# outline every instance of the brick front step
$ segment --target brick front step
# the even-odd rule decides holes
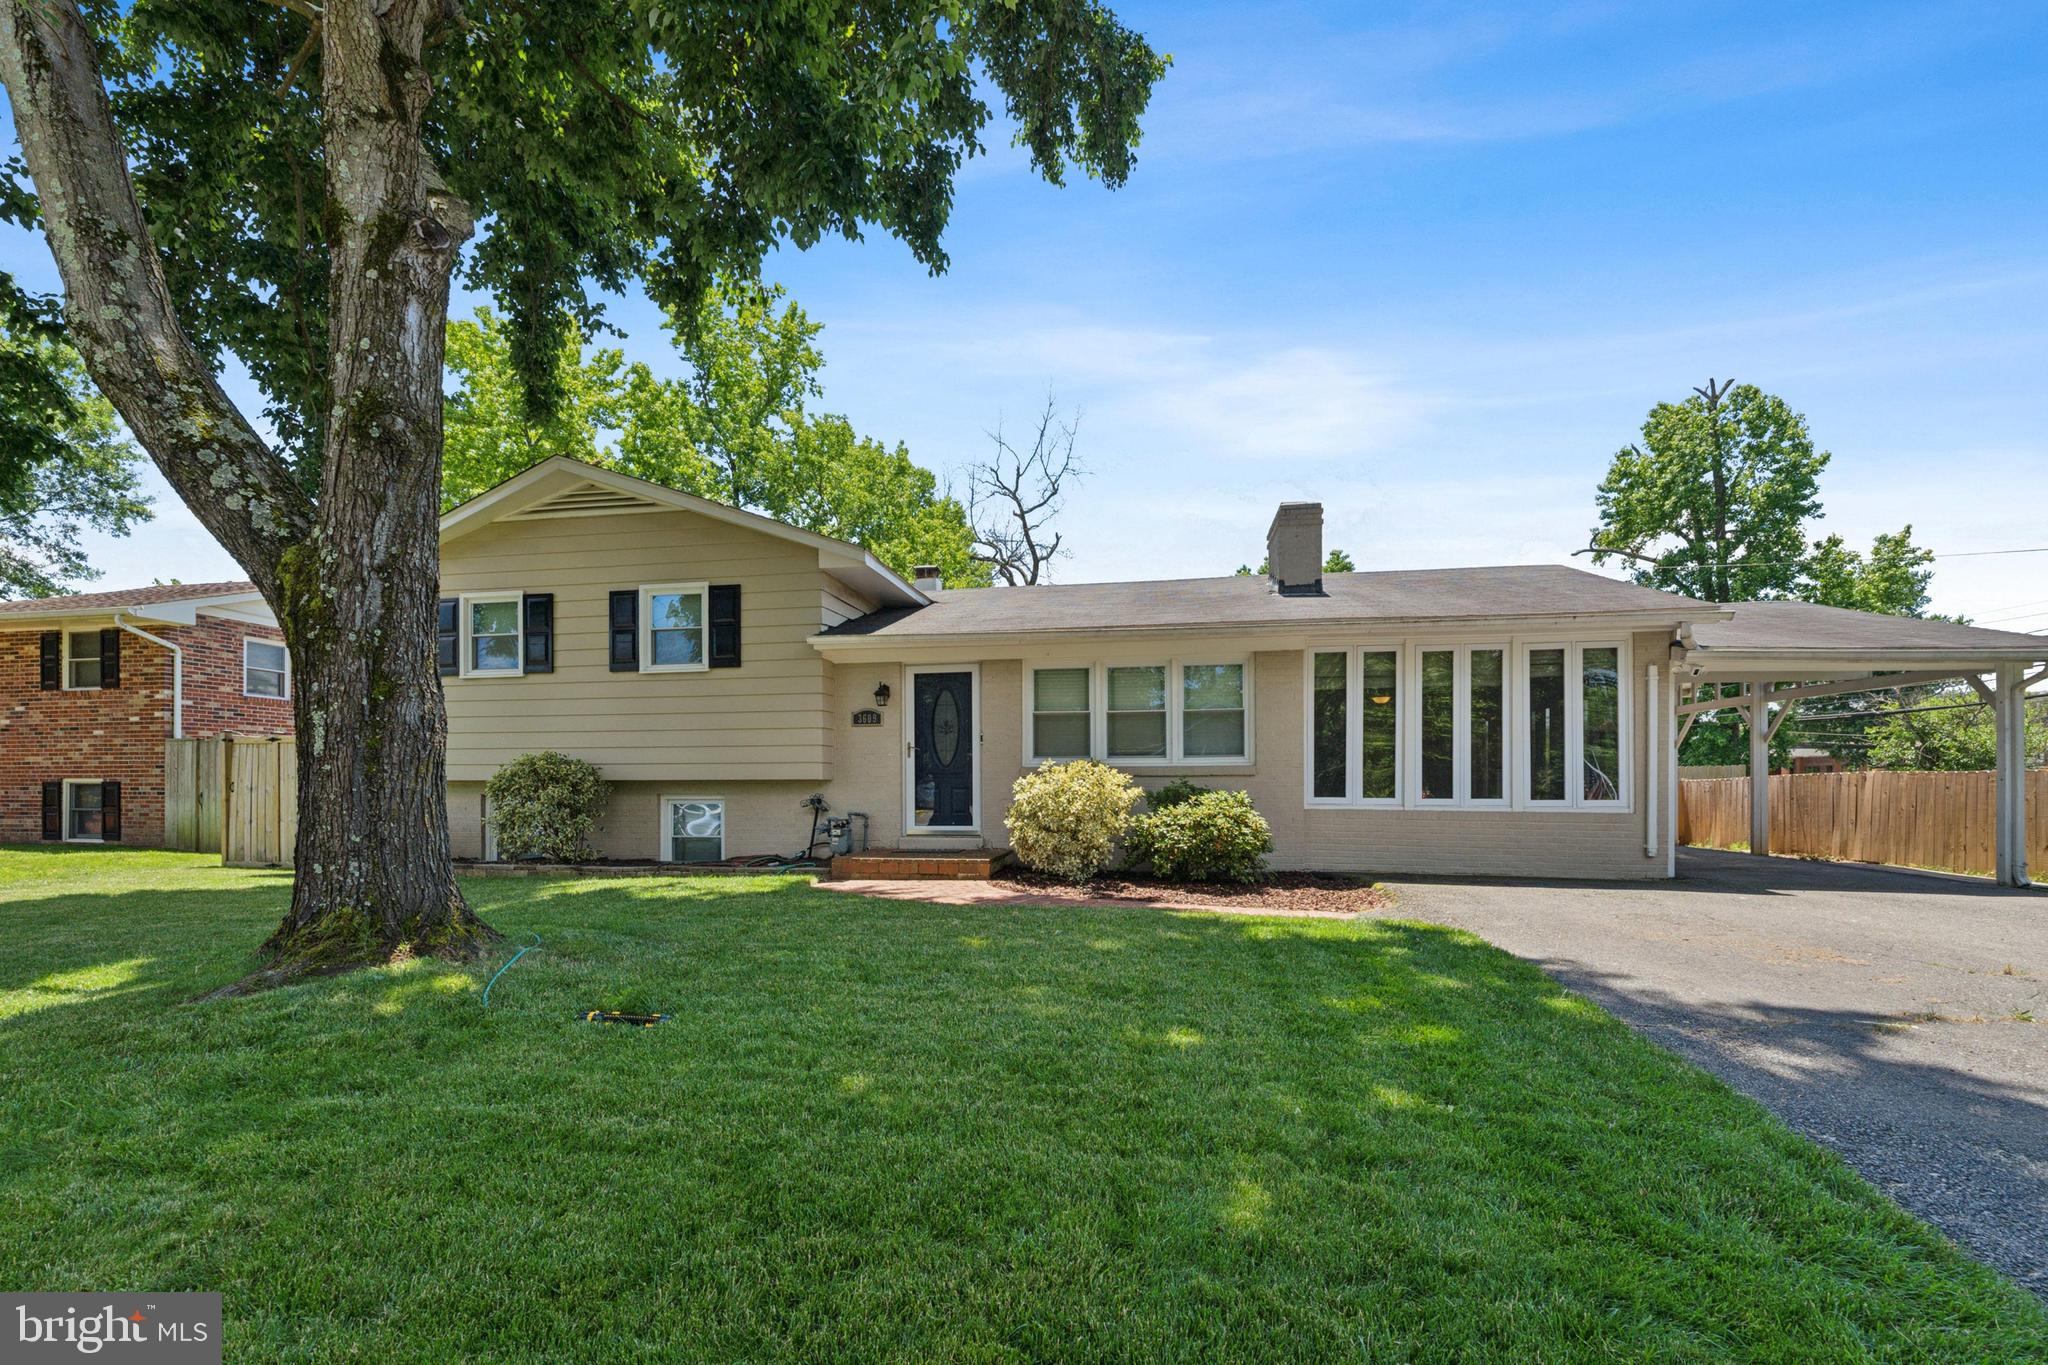
[[[944,880],[984,880],[1012,859],[1009,849],[980,848],[967,850],[874,849],[855,854],[840,855],[832,860],[830,878],[835,879]]]

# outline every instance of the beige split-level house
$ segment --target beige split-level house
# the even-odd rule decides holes
[[[871,847],[1003,847],[1011,784],[1037,763],[1092,755],[1152,785],[1177,777],[1248,791],[1272,827],[1279,868],[1625,878],[1671,876],[1672,748],[1685,688],[1708,676],[1857,680],[1878,669],[2014,669],[2048,651],[2037,637],[1776,603],[1729,609],[1554,565],[1322,575],[1321,507],[1283,503],[1269,533],[1269,576],[947,591],[933,576],[906,581],[861,548],[600,468],[557,457],[450,511],[442,521],[441,661],[449,721],[450,817],[458,856],[489,855],[484,783],[504,762],[546,748],[591,760],[614,786],[596,843],[610,857],[689,861],[805,850],[816,793],[838,814],[860,813]]]

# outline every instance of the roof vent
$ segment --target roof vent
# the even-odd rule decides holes
[[[662,504],[639,493],[617,489],[591,481],[585,481],[536,504],[506,515],[505,520],[558,518],[662,510]]]
[[[1323,558],[1323,507],[1317,502],[1288,502],[1279,505],[1267,535],[1267,563],[1272,584],[1281,595],[1320,595]]]
[[[922,565],[913,569],[913,584],[920,592],[933,592],[943,589],[943,581],[940,566]]]

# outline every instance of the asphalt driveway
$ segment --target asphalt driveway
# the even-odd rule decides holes
[[[1557,979],[1769,1107],[1793,1128],[1834,1150],[1893,1198],[2044,1298],[2048,1298],[2048,892],[1997,889],[1987,883],[1871,868],[1682,849],[1677,881],[1642,884],[1396,880],[1399,916],[1463,927],[1541,966]]]

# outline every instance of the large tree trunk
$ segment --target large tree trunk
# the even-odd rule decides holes
[[[332,0],[321,12],[333,399],[316,502],[228,399],[178,322],[129,176],[87,28],[72,0],[0,0],[0,66],[65,288],[71,335],[97,383],[195,514],[248,571],[277,612],[293,654],[300,761],[300,828],[292,909],[271,939],[278,973],[383,960],[400,950],[466,956],[492,932],[470,913],[453,882],[445,821],[444,714],[434,655],[444,333],[450,270],[472,227],[467,207],[443,188],[419,141],[430,88],[418,61],[428,26],[443,16],[442,0]]]

